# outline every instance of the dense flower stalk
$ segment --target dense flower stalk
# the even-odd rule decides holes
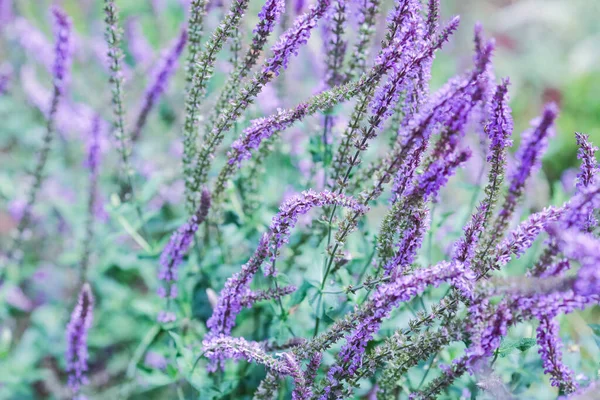
[[[165,54],[160,62],[149,86],[148,86],[144,95],[142,106],[135,123],[132,135],[132,140],[136,141],[139,137],[146,123],[147,117],[154,106],[167,87],[169,80],[176,70],[178,60],[185,46],[187,39],[187,30],[182,30],[173,47]]]
[[[293,26],[284,33],[271,49],[273,55],[264,62],[262,67],[246,85],[242,88],[224,111],[211,131],[205,135],[202,147],[197,158],[197,163],[190,184],[190,190],[193,192],[206,182],[213,155],[217,148],[223,140],[225,132],[230,129],[236,120],[240,117],[242,112],[252,103],[265,85],[286,68],[292,55],[296,56],[301,46],[307,43],[312,31],[330,6],[330,0],[319,0],[315,5],[311,6],[308,12],[298,17]],[[218,195],[220,188],[216,185],[214,192]]]
[[[596,160],[595,154],[598,150],[598,148],[589,142],[589,136],[581,133],[575,132],[576,138],[579,148],[577,157],[581,160],[581,166],[577,178],[577,188],[580,189],[590,186],[594,180],[595,176],[599,175],[600,169]]]
[[[177,269],[191,246],[199,226],[207,217],[211,202],[210,192],[206,189],[203,189],[199,207],[195,214],[181,227],[172,235],[168,243],[165,247],[160,257],[160,267],[158,275],[159,279],[165,282],[165,286],[160,288],[158,292],[160,297],[172,299],[177,298],[177,288],[176,283],[178,279]],[[160,322],[172,322],[175,318],[174,314],[169,312],[161,312],[158,318]]]
[[[105,34],[105,39],[108,45],[108,57],[110,64],[110,83],[112,86],[113,128],[113,132],[121,160],[122,175],[121,178],[126,185],[128,191],[131,195],[133,191],[131,176],[130,155],[131,151],[129,138],[125,131],[125,112],[123,104],[123,86],[124,82],[122,61],[124,56],[121,48],[122,42],[122,30],[119,26],[119,14],[113,0],[104,0],[105,23],[106,27]]]
[[[559,328],[558,323],[555,318],[546,317],[541,319],[536,332],[537,341],[540,347],[538,351],[542,359],[545,374],[550,374],[552,386],[560,387],[563,392],[569,393],[577,389],[577,385],[575,381],[573,372],[566,366],[562,362],[561,358],[562,354],[561,350],[562,344],[559,334]]]
[[[214,72],[214,66],[217,55],[221,50],[229,37],[235,32],[248,5],[248,0],[234,0],[231,4],[228,12],[205,45],[203,51],[197,55],[197,63],[193,69],[188,68],[188,84],[185,101],[184,145],[183,170],[185,178],[187,203],[188,212],[192,213],[197,207],[199,191],[204,182],[196,184],[197,179],[192,179],[193,171],[198,167],[194,165],[197,153],[196,143],[198,131],[200,105],[205,95],[207,85]],[[192,5],[192,12],[200,12],[205,9],[205,4]],[[188,63],[193,61],[188,57]],[[195,18],[200,18],[198,14]]]
[[[33,207],[36,202],[42,183],[45,170],[55,132],[56,119],[70,76],[72,57],[72,23],[70,17],[58,7],[53,7],[52,11],[55,36],[54,59],[52,70],[53,82],[53,92],[51,97],[42,146],[33,173],[33,183],[28,193],[27,201],[18,224],[13,241],[6,254],[7,263],[21,259],[20,247],[23,241],[25,230],[29,227]],[[0,284],[2,280],[1,275],[4,271],[4,267],[0,272]]]
[[[88,336],[88,332],[92,324],[94,303],[94,297],[89,284],[85,282],[79,294],[78,300],[66,329],[66,338],[67,348],[65,357],[66,363],[66,370],[69,375],[68,380],[69,387],[73,391],[74,397],[77,397],[81,387],[87,383],[86,373],[88,369],[88,347],[87,342]]]
[[[493,245],[501,238],[509,224],[515,210],[517,204],[522,195],[526,182],[541,166],[541,158],[547,147],[549,137],[552,136],[554,122],[558,114],[558,110],[555,104],[547,104],[541,117],[533,122],[534,127],[522,134],[522,141],[516,154],[517,165],[510,177],[510,185],[499,214],[494,222],[493,226],[490,231],[490,235],[489,242]]]

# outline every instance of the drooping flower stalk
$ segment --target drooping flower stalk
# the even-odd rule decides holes
[[[330,0],[319,0],[315,5],[311,6],[308,12],[298,17],[293,26],[284,33],[272,48],[272,55],[264,63],[262,67],[244,87],[240,89],[235,97],[224,111],[211,131],[204,136],[202,147],[197,158],[197,163],[189,185],[189,191],[193,193],[206,182],[214,153],[224,138],[224,134],[228,131],[246,108],[253,102],[264,86],[280,73],[282,69],[286,69],[291,57],[297,55],[300,47],[307,43],[313,29],[330,6]],[[216,184],[214,192],[215,204],[218,204],[220,189]]]
[[[187,39],[187,30],[182,30],[173,47],[167,52],[163,56],[148,87],[145,92],[141,109],[137,117],[131,137],[134,142],[139,139],[141,132],[145,125],[148,115],[167,87],[169,80],[176,70],[178,60],[185,46]]]
[[[244,338],[218,337],[217,338],[205,339],[203,345],[205,356],[211,360],[222,360],[226,359],[245,360],[249,362],[254,362],[263,365],[268,369],[273,372],[283,375],[291,376],[295,383],[295,388],[291,399],[298,400],[308,400],[311,395],[311,390],[306,385],[302,371],[293,354],[287,353],[282,353],[276,358],[265,353],[258,343],[254,342],[248,342]]]
[[[77,399],[81,389],[88,381],[86,375],[88,368],[88,347],[87,342],[88,336],[88,332],[92,324],[93,319],[94,297],[89,283],[84,283],[79,294],[77,303],[72,314],[66,330],[66,353],[65,357],[66,365],[66,370],[68,374],[68,384],[73,393],[73,397]]]
[[[191,216],[189,220],[175,232],[172,235],[168,243],[165,247],[160,257],[160,267],[158,275],[159,279],[164,281],[164,286],[159,288],[158,293],[160,297],[171,299],[175,299],[178,293],[177,288],[178,275],[177,270],[187,252],[191,246],[199,226],[206,219],[211,203],[210,193],[207,189],[203,189],[199,207],[195,214]],[[169,311],[163,311],[159,314],[158,321],[160,322],[167,323],[175,320],[175,315]]]
[[[94,228],[96,217],[96,212],[98,205],[98,189],[99,167],[101,154],[100,153],[100,147],[101,119],[99,115],[95,115],[92,121],[92,125],[88,140],[87,157],[85,164],[89,171],[89,185],[88,194],[87,213],[85,225],[85,235],[83,243],[83,252],[81,260],[80,281],[84,283],[87,279],[87,272],[89,265],[89,261],[91,254],[91,248],[94,237]]]
[[[306,214],[313,208],[336,204],[341,207],[345,207],[363,214],[368,210],[350,197],[325,191],[319,193],[309,190],[297,196],[291,198],[282,204],[279,212],[273,219],[268,233],[263,235],[254,254],[248,262],[242,266],[241,271],[235,274],[227,280],[218,300],[212,316],[207,323],[210,330],[207,337],[217,337],[223,335],[229,335],[235,323],[236,316],[243,307],[245,297],[251,293],[249,286],[254,276],[260,267],[267,259],[271,262],[265,271],[265,275],[276,275],[275,262],[281,247],[288,242],[290,233],[296,224],[300,216]]]
[[[22,258],[21,246],[23,242],[25,232],[31,222],[32,210],[36,202],[42,183],[55,132],[56,117],[65,95],[70,78],[72,57],[72,22],[70,18],[64,11],[57,7],[52,7],[52,13],[55,38],[54,53],[54,60],[52,68],[53,89],[46,121],[46,128],[43,138],[42,144],[32,176],[34,181],[28,192],[27,201],[15,232],[13,240],[6,254],[6,263],[0,271],[0,284],[7,265],[12,262],[17,262]]]
[[[185,177],[187,205],[188,212],[193,213],[197,206],[200,195],[200,188],[204,183],[196,184],[196,179],[191,179],[198,165],[194,165],[198,152],[196,145],[198,132],[200,104],[205,95],[208,82],[214,72],[214,65],[217,55],[221,50],[227,40],[239,25],[242,17],[248,5],[248,0],[234,0],[231,4],[228,12],[205,45],[203,51],[197,54],[191,52],[188,58],[188,67],[194,60],[197,64],[192,68],[188,68],[188,84],[185,100],[184,146],[183,171]],[[202,20],[204,16],[194,15],[205,10],[206,4],[192,4],[192,17]],[[192,60],[193,55],[196,59]]]
[[[360,310],[356,327],[350,336],[346,336],[346,342],[338,356],[339,362],[329,370],[328,377],[330,384],[323,389],[322,399],[334,397],[341,388],[340,379],[353,376],[361,366],[363,357],[367,344],[378,330],[383,319],[388,317],[392,310],[399,304],[407,301],[421,293],[429,286],[437,286],[443,282],[450,281],[467,295],[471,290],[471,281],[474,277],[467,273],[463,265],[443,262],[429,268],[417,270],[411,275],[403,276],[394,281],[380,285],[376,290],[372,297]]]

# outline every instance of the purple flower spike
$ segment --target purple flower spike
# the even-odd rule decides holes
[[[53,7],[52,12],[54,19],[54,27],[56,39],[55,46],[55,58],[53,66],[53,73],[55,90],[63,95],[69,80],[70,66],[72,55],[72,23],[70,17],[58,7]]]
[[[575,132],[576,138],[579,148],[577,158],[581,160],[581,165],[579,174],[577,176],[577,188],[580,189],[590,186],[594,180],[594,179],[599,173],[600,169],[597,161],[596,160],[595,154],[598,148],[589,142],[589,136],[581,133]]]
[[[177,270],[185,255],[189,250],[199,226],[207,217],[211,201],[210,193],[207,189],[203,189],[201,197],[200,204],[196,213],[182,226],[177,231],[173,233],[168,243],[165,247],[160,257],[160,267],[158,275],[159,279],[165,282],[165,286],[157,290],[160,297],[173,299],[177,297],[177,292],[176,283],[178,279]],[[159,316],[159,321],[164,322],[170,322],[175,318],[172,313],[162,313]]]
[[[187,41],[187,31],[183,29],[173,47],[166,53],[160,63],[152,80],[145,93],[142,107],[136,121],[132,136],[133,141],[138,139],[145,124],[149,113],[160,97],[166,89],[169,80],[176,70],[178,60],[184,48]]]
[[[299,50],[302,45],[306,44],[311,34],[312,29],[316,26],[317,22],[325,13],[331,4],[331,0],[318,0],[317,4],[310,6],[309,11],[298,18],[295,22],[293,27],[286,31],[276,44],[272,48],[273,53],[272,57],[268,59],[263,69],[264,73],[271,73],[277,76],[279,75],[281,68],[286,69],[291,55],[297,55]]]
[[[551,103],[545,106],[544,111],[541,117],[533,121],[533,128],[527,131],[522,134],[522,141],[516,154],[517,166],[510,176],[510,186],[503,205],[493,230],[495,235],[502,234],[513,214],[518,201],[522,195],[527,179],[535,173],[541,167],[541,158],[547,147],[548,143],[548,138],[553,135],[553,125],[558,113],[558,109],[555,104]]]
[[[287,200],[281,205],[279,213],[273,219],[270,226],[270,244],[269,251],[271,266],[265,271],[265,275],[276,275],[277,271],[272,266],[278,255],[279,250],[289,239],[290,231],[297,223],[299,216],[306,214],[313,208],[335,205],[349,209],[357,212],[363,215],[367,210],[367,208],[351,197],[341,194],[337,194],[326,190],[322,192],[316,192],[312,190],[307,190],[298,195]]]
[[[79,294],[78,301],[72,314],[66,332],[67,347],[66,354],[67,373],[69,374],[68,383],[75,396],[79,393],[81,387],[87,383],[87,378],[85,375],[88,369],[88,352],[87,343],[88,331],[91,326],[93,318],[94,298],[89,284],[85,282]]]
[[[324,389],[325,393],[331,392],[338,384],[338,377],[352,377],[362,365],[362,358],[368,343],[379,329],[383,319],[387,318],[393,309],[402,302],[406,302],[422,292],[429,286],[437,286],[444,282],[448,281],[466,296],[471,297],[472,284],[474,276],[466,270],[463,264],[442,262],[434,266],[428,268],[417,270],[412,275],[400,276],[397,280],[378,286],[372,298],[364,307],[357,317],[358,322],[354,331],[347,337],[346,342],[339,354],[339,363],[331,369],[328,375],[329,385]]]
[[[540,321],[537,331],[537,342],[540,347],[538,351],[542,359],[545,374],[550,374],[551,386],[560,387],[564,390],[571,392],[577,389],[577,385],[573,378],[573,372],[561,361],[562,351],[562,341],[559,335],[559,325],[555,318],[544,317]]]

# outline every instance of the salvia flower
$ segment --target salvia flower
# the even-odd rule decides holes
[[[493,226],[492,234],[494,238],[501,237],[509,223],[517,204],[523,193],[526,182],[541,166],[541,158],[547,147],[548,139],[553,133],[553,125],[558,113],[558,109],[555,104],[551,103],[545,106],[542,116],[532,122],[533,127],[522,134],[522,141],[516,154],[517,166],[510,176],[510,186],[499,214]]]
[[[309,212],[312,208],[336,205],[339,207],[343,207],[363,215],[368,209],[353,198],[345,195],[328,191],[316,192],[308,190],[303,192],[298,196],[293,197],[287,200],[281,205],[279,213],[273,219],[270,226],[271,245],[269,250],[271,265],[265,272],[266,275],[275,275],[276,273],[272,266],[278,255],[279,250],[289,239],[290,231],[297,223],[299,216],[304,215]]]
[[[70,65],[72,57],[72,24],[71,20],[63,11],[56,7],[52,7],[52,11],[54,18],[54,26],[56,39],[54,52],[55,56],[53,67],[54,88],[63,95],[70,77]]]
[[[177,297],[177,288],[176,283],[178,279],[177,270],[183,259],[193,242],[195,233],[200,225],[207,217],[211,202],[210,193],[207,189],[203,189],[202,195],[199,207],[196,213],[182,226],[177,231],[173,233],[168,243],[165,247],[160,257],[160,267],[158,275],[159,279],[165,282],[165,286],[160,288],[158,292],[159,296],[166,298],[172,299]],[[159,316],[159,322],[171,322],[174,318],[174,314],[167,312],[162,312]]]
[[[575,132],[576,138],[579,148],[577,157],[581,160],[581,165],[579,174],[577,176],[577,188],[579,189],[587,187],[593,182],[595,176],[599,175],[600,169],[596,160],[595,154],[598,150],[598,148],[589,142],[589,136],[581,133]]]
[[[148,86],[144,95],[143,104],[136,120],[132,135],[134,141],[138,139],[145,124],[149,113],[167,87],[168,81],[175,72],[177,66],[177,62],[185,46],[187,39],[187,30],[182,30],[174,45],[169,51],[165,53],[158,66],[149,86]]]
[[[552,386],[561,387],[562,390],[568,393],[573,391],[578,387],[574,379],[574,373],[561,361],[562,351],[562,341],[559,335],[559,328],[558,323],[555,318],[546,317],[541,319],[536,332],[537,342],[540,347],[538,351],[542,359],[545,374],[549,374]]]
[[[78,300],[66,330],[66,340],[67,344],[66,357],[67,373],[69,374],[68,383],[75,396],[79,393],[81,387],[87,383],[87,379],[85,375],[88,369],[88,348],[87,344],[88,332],[91,326],[93,318],[94,298],[89,284],[85,282],[79,294]]]
[[[411,275],[402,276],[394,281],[380,285],[375,291],[372,297],[359,313],[356,328],[346,339],[346,343],[342,348],[339,354],[339,364],[341,368],[328,375],[329,384],[323,391],[328,395],[338,384],[337,379],[340,375],[347,376],[354,375],[362,363],[362,359],[367,344],[378,330],[384,318],[388,317],[392,310],[400,303],[408,301],[425,290],[428,286],[437,286],[443,282],[449,281],[465,295],[470,296],[474,276],[466,271],[463,264],[442,262],[434,266],[428,268],[417,270]],[[321,398],[327,399],[325,395]]]

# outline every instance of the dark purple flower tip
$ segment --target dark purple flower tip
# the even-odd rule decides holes
[[[77,303],[67,326],[66,333],[67,347],[65,359],[69,376],[68,381],[69,386],[76,395],[82,386],[87,383],[87,378],[85,375],[88,369],[88,352],[87,343],[88,331],[91,326],[93,318],[94,298],[89,284],[85,282],[79,294]]]

